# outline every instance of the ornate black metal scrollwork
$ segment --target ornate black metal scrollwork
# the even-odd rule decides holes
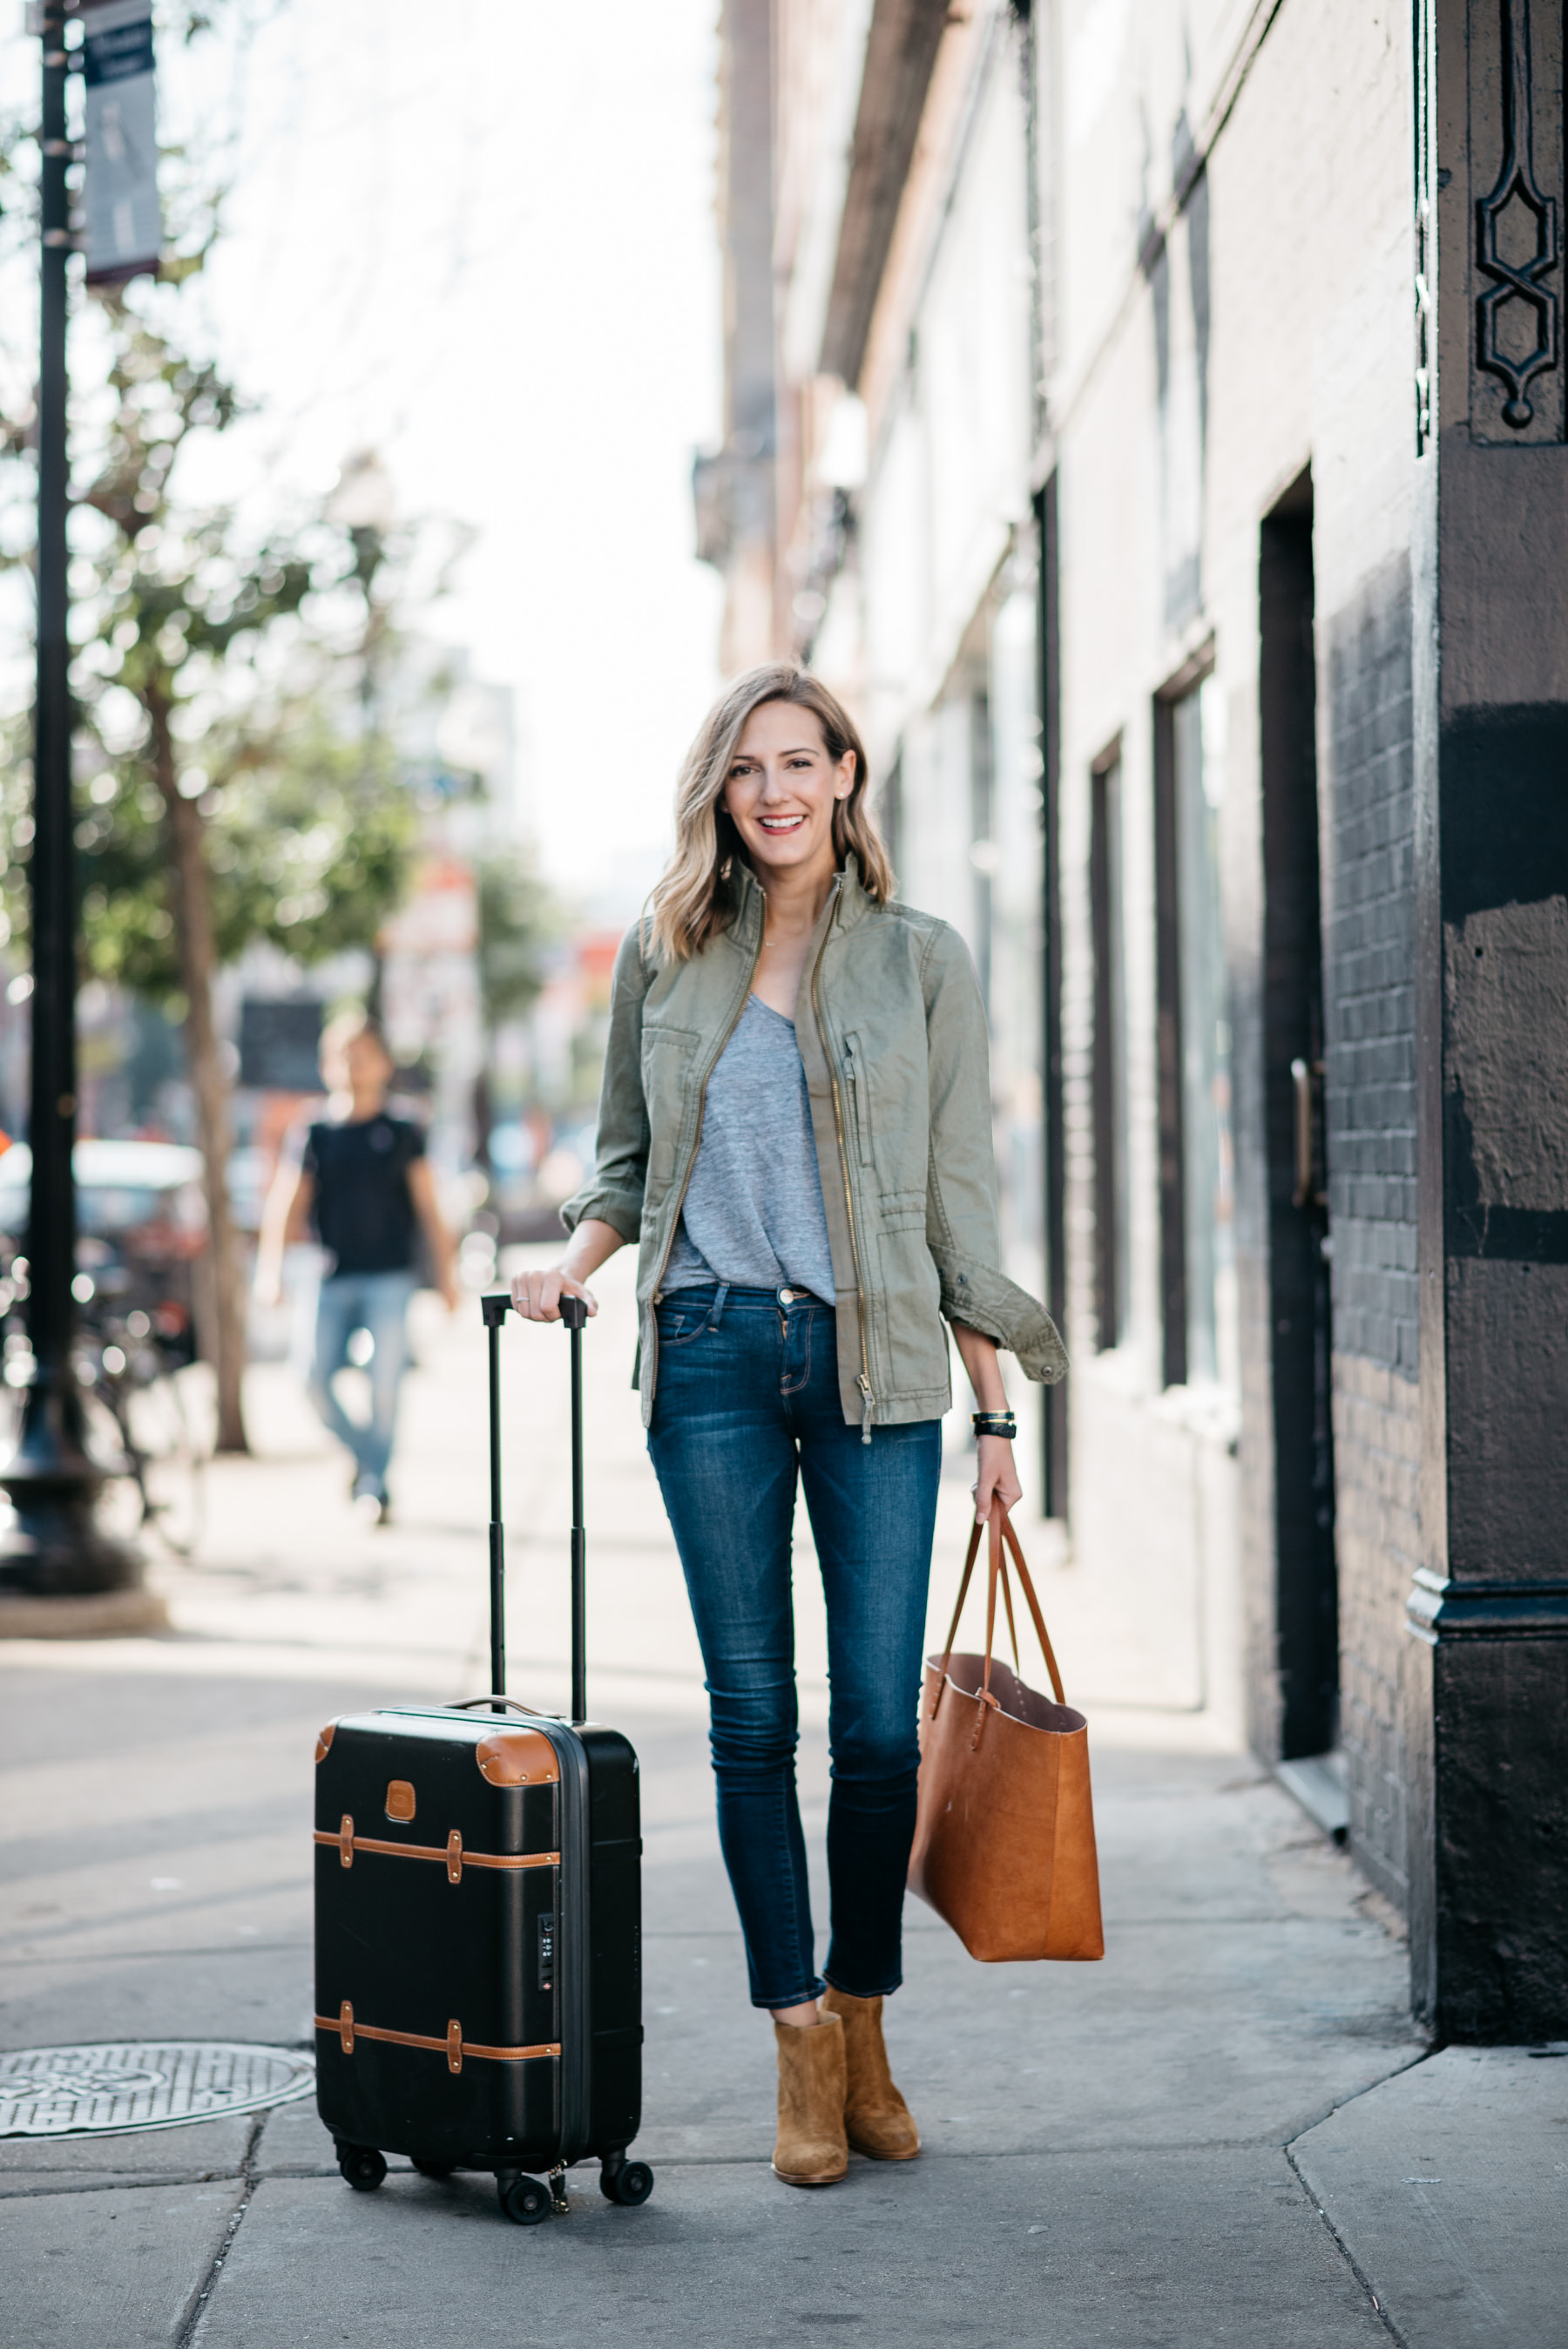
[[[1561,260],[1558,204],[1536,184],[1532,155],[1532,74],[1529,0],[1501,0],[1504,59],[1504,156],[1495,187],[1476,203],[1477,265],[1492,282],[1477,299],[1477,366],[1502,380],[1510,394],[1502,411],[1504,420],[1516,431],[1529,426],[1535,411],[1527,388],[1535,377],[1556,367],[1559,351],[1559,294],[1542,282]],[[1518,264],[1507,261],[1500,248],[1500,234],[1504,216],[1516,199],[1530,215],[1535,229],[1535,254]],[[1534,316],[1537,336],[1532,350],[1511,357],[1500,347],[1499,322],[1508,304],[1521,301]]]

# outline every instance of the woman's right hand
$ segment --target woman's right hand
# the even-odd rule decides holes
[[[590,1317],[598,1313],[597,1300],[584,1283],[566,1271],[563,1267],[558,1266],[542,1270],[531,1270],[515,1275],[511,1284],[511,1302],[521,1319],[549,1322],[560,1320],[560,1299],[563,1294],[583,1299]]]

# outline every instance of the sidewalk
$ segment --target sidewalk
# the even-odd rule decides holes
[[[770,2177],[772,2034],[752,2010],[714,1831],[697,1653],[630,1392],[629,1267],[611,1266],[590,1334],[590,1696],[595,1711],[629,1728],[642,1753],[645,1844],[645,2124],[637,2149],[656,2169],[655,2198],[638,2212],[603,2203],[592,2168],[573,2175],[572,2216],[527,2231],[505,2224],[488,2178],[428,2182],[398,2161],[378,2195],[350,2192],[310,2105],[138,2137],[0,2146],[0,2349],[340,2349],[616,2342],[633,2349],[852,2338],[879,2349],[936,2342],[1071,2349],[1338,2349],[1399,2339],[1414,2349],[1563,2349],[1568,2343],[1568,2068],[1523,2052],[1455,2050],[1427,2057],[1407,2018],[1405,1951],[1347,1862],[1249,1758],[1226,1751],[1205,1716],[1105,1703],[1119,1684],[1113,1616],[1057,1565],[1041,1575],[1069,1690],[1089,1711],[1109,1950],[1101,1966],[976,1967],[930,1911],[910,1904],[906,1987],[888,2011],[894,2067],[926,2137],[923,2160],[897,2169],[860,2162],[831,2192],[790,2192]],[[311,2044],[309,1808],[315,1731],[347,1708],[473,1694],[485,1682],[483,1349],[476,1309],[454,1325],[422,1299],[391,1530],[366,1533],[350,1518],[343,1467],[279,1370],[253,1374],[253,1459],[218,1466],[203,1563],[164,1577],[174,1630],[147,1640],[0,1644],[3,2044],[14,2047],[159,2036]],[[544,1706],[566,1698],[564,1338],[513,1326],[507,1332],[511,1687]],[[807,1829],[820,1858],[826,1790],[821,1616],[807,1573],[800,1601]],[[950,1607],[967,1495],[957,1479],[944,1494],[932,1616]]]

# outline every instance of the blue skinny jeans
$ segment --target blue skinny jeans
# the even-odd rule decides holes
[[[387,1474],[394,1440],[398,1389],[407,1359],[407,1315],[416,1281],[412,1269],[370,1273],[338,1273],[322,1280],[317,1301],[315,1350],[308,1382],[313,1400],[328,1430],[352,1453],[356,1467],[356,1487],[385,1496]],[[348,1341],[359,1328],[369,1331],[375,1350],[368,1369],[371,1411],[367,1423],[351,1418],[337,1399],[331,1381],[348,1364]]]
[[[798,1476],[803,1485],[823,1581],[829,1630],[830,1791],[827,1846],[831,1920],[825,1980],[855,1997],[888,1994],[901,1983],[902,1908],[915,1816],[919,1689],[941,1454],[938,1420],[877,1429],[869,1446],[845,1420],[840,1398],[834,1309],[807,1295],[785,1304],[773,1290],[717,1288],[678,1289],[658,1307],[658,1375],[649,1448],[682,1562],[705,1663],[721,1845],[745,1936],[752,2003],[770,2010],[802,2003],[820,1993],[795,1772],[798,1729],[790,1544]]]

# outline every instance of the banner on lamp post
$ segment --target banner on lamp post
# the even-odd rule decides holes
[[[160,254],[162,229],[157,179],[156,92],[151,0],[85,0],[80,11],[84,28],[86,274],[88,285],[112,285],[157,269]]]

